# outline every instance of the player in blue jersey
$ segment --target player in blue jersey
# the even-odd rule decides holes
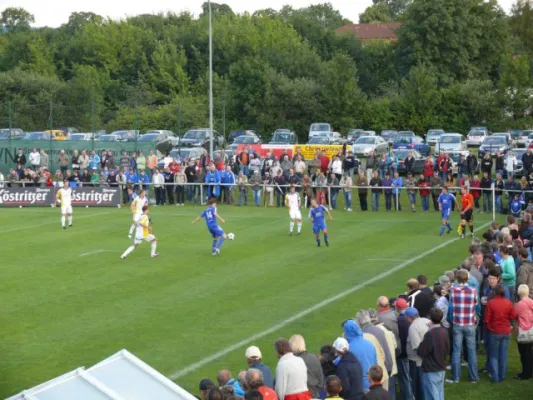
[[[320,236],[320,232],[323,231],[324,241],[327,247],[329,246],[327,226],[325,220],[326,213],[331,221],[332,217],[328,209],[322,205],[319,205],[314,198],[311,202],[311,208],[309,213],[309,217],[313,223],[313,232],[316,236],[317,246],[320,247],[321,245]]]
[[[440,236],[442,237],[447,227],[448,230],[447,232],[448,234],[453,230],[449,222],[450,214],[451,216],[452,207],[454,203],[459,208],[457,201],[454,195],[449,193],[446,185],[442,189],[442,193],[440,194],[438,199],[439,209],[441,212],[442,219],[442,223],[440,231]]]
[[[220,249],[227,237],[223,230],[219,227],[217,219],[224,223],[226,223],[224,219],[218,215],[216,207],[217,205],[217,198],[212,198],[208,200],[209,207],[203,211],[201,215],[197,217],[194,221],[192,221],[193,224],[199,221],[200,219],[205,218],[206,223],[207,227],[213,238],[212,247],[212,255],[220,255]]]

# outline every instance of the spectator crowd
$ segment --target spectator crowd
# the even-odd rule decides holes
[[[483,235],[483,240],[474,239],[463,262],[457,268],[444,271],[431,286],[425,274],[408,280],[405,294],[378,297],[375,308],[356,311],[354,318],[342,322],[343,335],[321,347],[317,355],[309,353],[302,335],[277,339],[272,348],[278,359],[277,365],[265,366],[261,350],[255,346],[248,347],[244,355],[247,362],[235,378],[229,370],[220,370],[215,381],[204,379],[200,382],[199,389],[202,400],[268,399],[293,400],[326,399],[365,400],[380,399],[425,400],[444,399],[447,388],[465,379],[479,385],[482,373],[495,385],[511,377],[517,381],[530,380],[533,376],[533,264],[531,260],[531,248],[533,244],[533,213],[528,210],[519,225],[513,216],[508,216],[506,225],[500,226],[495,222]],[[511,342],[515,342],[520,356],[521,370],[508,371],[508,354]],[[517,386],[517,391],[522,390],[531,393],[531,388]]]

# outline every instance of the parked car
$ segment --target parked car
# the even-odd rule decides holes
[[[412,131],[399,131],[397,135],[398,136],[407,136],[411,137],[412,136],[416,136],[416,134]]]
[[[376,135],[376,131],[372,130],[365,130],[364,132],[366,136],[374,136]]]
[[[533,134],[533,130],[522,130],[516,142],[516,146],[519,147],[528,147],[529,143],[533,138],[533,136],[530,135]]]
[[[51,134],[54,139],[57,140],[67,140],[69,134],[62,130],[47,130],[43,132],[45,132]]]
[[[307,143],[307,144],[318,145],[332,145],[331,140],[329,136],[317,136],[310,138]]]
[[[86,133],[71,133],[68,139],[70,141],[88,141],[92,139],[92,134]]]
[[[138,139],[139,142],[159,142],[165,140],[169,140],[172,138],[176,139],[176,145],[178,141],[179,143],[179,138],[175,138],[175,136],[173,132],[168,130],[150,130],[146,132],[146,133],[139,136]]]
[[[57,129],[67,133],[69,135],[75,133],[80,133],[80,132],[77,128],[73,127],[61,127]]]
[[[309,139],[323,132],[332,132],[331,124],[327,123],[312,123],[309,130],[309,135],[308,137]]]
[[[197,161],[203,153],[205,149],[201,147],[190,147],[186,148],[182,147],[183,148],[178,148],[172,149],[169,153],[170,157],[175,158],[179,158],[184,159],[182,158],[188,157],[190,161],[192,159]],[[164,156],[158,159],[157,168],[162,169],[164,168]]]
[[[116,136],[119,138],[118,141],[131,142],[135,142],[137,139],[139,135],[139,131],[137,130],[119,130],[111,133],[111,134]]]
[[[228,137],[228,144],[232,144],[235,139],[240,136],[250,135],[259,136],[256,132],[255,130],[234,130],[232,131],[231,131]]]
[[[436,145],[437,142],[441,135],[445,134],[445,131],[441,129],[431,129],[427,131],[425,139],[427,144],[432,145]]]
[[[382,130],[380,136],[389,143],[391,144],[395,141],[394,140],[398,134],[398,131],[396,130]]]
[[[512,151],[515,156],[517,160],[515,171],[515,176],[519,177],[523,175],[523,165],[522,158],[523,154],[525,154],[527,150],[526,148],[511,148],[507,153],[505,157],[506,158],[508,157],[511,151]],[[507,172],[504,167],[503,174],[503,179],[508,179]]]
[[[29,132],[24,136],[23,140],[30,140],[34,141],[39,140],[58,140],[48,132]]]
[[[522,135],[522,131],[520,130],[513,129],[508,131],[510,133],[512,142],[516,147],[518,144],[519,139]]]
[[[507,143],[511,148],[513,143],[512,137],[510,133],[511,132],[496,132],[498,133],[494,133],[490,136],[501,136],[506,138]]]
[[[180,140],[180,147],[203,147],[207,149],[210,147],[211,133],[209,128],[198,128],[194,129],[188,130]],[[213,130],[213,148],[215,149],[218,147],[223,147],[225,143],[224,137],[220,134],[217,131]]]
[[[256,136],[246,135],[236,137],[232,144],[228,146],[228,149],[237,149],[239,145],[245,144],[246,145],[253,145],[260,144],[261,140]]]
[[[272,144],[298,144],[298,138],[296,134],[292,131],[288,129],[277,129],[273,134],[272,138],[269,143]]]
[[[492,135],[485,138],[479,149],[478,154],[479,158],[483,157],[488,151],[493,157],[497,151],[503,154],[507,152],[510,147],[506,136],[500,135]]]
[[[488,128],[480,126],[476,126],[478,127],[472,127],[468,133],[466,143],[467,141],[467,146],[479,146],[482,144],[486,137],[490,135]]]
[[[113,134],[104,134],[106,135],[101,135],[99,138],[100,141],[110,142],[114,142],[121,141],[121,137],[117,135]]]
[[[355,156],[367,156],[372,151],[377,154],[387,153],[389,149],[389,145],[382,137],[378,136],[361,136],[352,146],[352,150]]]
[[[441,135],[437,142],[435,146],[435,153],[448,152],[458,152],[467,150],[467,143],[462,134],[456,133],[446,133]]]
[[[395,140],[393,144],[393,149],[408,149],[417,150],[421,154],[425,156],[429,154],[431,149],[429,145],[425,143],[421,137],[415,136],[399,136]]]
[[[0,129],[0,140],[10,140],[8,139],[15,140],[19,140],[23,139],[25,135],[22,129],[17,128],[13,128],[9,129],[10,128],[3,128],[5,129]]]
[[[366,132],[362,129],[350,129],[347,134],[347,143],[352,144],[360,137],[362,136],[366,136],[365,133]]]
[[[410,152],[415,160],[413,171],[416,174],[422,174],[424,170],[424,165],[427,157],[422,156],[419,152],[415,150],[403,149],[399,149],[393,151],[395,155],[398,159],[398,171],[400,175],[406,175],[406,170],[405,166],[404,161],[407,157]]]

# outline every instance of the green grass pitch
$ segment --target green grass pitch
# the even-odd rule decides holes
[[[288,237],[288,213],[282,209],[219,206],[219,213],[228,221],[222,228],[236,234],[236,240],[225,242],[220,257],[211,257],[211,239],[203,222],[190,224],[203,208],[166,206],[150,209],[154,233],[158,237],[160,258],[150,259],[149,245],[144,243],[124,261],[118,257],[132,242],[126,236],[132,219],[129,210],[112,208],[75,208],[73,229],[61,230],[59,209],[0,209],[2,228],[0,232],[2,289],[0,295],[2,310],[0,349],[0,395],[5,397],[81,366],[89,366],[121,349],[126,348],[168,376],[178,377],[175,382],[196,394],[200,378],[214,378],[218,369],[228,367],[235,375],[245,367],[244,350],[249,343],[235,344],[259,334],[253,343],[261,347],[266,363],[274,369],[276,362],[273,343],[277,337],[300,333],[306,338],[308,351],[317,352],[322,344],[330,343],[342,333],[341,322],[354,316],[357,309],[374,306],[378,295],[394,296],[404,291],[407,279],[424,272],[433,282],[444,270],[453,268],[466,256],[468,242],[459,240],[456,232],[439,239],[439,215],[434,212],[368,213],[333,211],[334,221],[328,223],[331,247],[316,248],[310,223],[305,217],[302,236]],[[491,385],[485,375],[477,385],[468,384],[463,368],[463,383],[445,389],[447,399],[532,399],[533,381],[516,382],[511,379],[520,367],[514,340],[510,347],[510,364],[507,383]],[[388,275],[337,299],[331,298],[388,271]],[[490,222],[490,215],[475,215],[477,226]],[[314,311],[308,308],[329,299]],[[456,212],[452,217],[453,224],[457,224],[458,216]],[[309,311],[299,318],[292,317],[305,310]],[[207,358],[194,369],[188,367]],[[208,358],[222,350],[220,357]]]

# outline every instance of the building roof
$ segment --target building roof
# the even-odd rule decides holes
[[[369,23],[365,24],[351,24],[345,25],[337,29],[337,33],[354,33],[360,41],[379,40],[386,40],[395,41],[399,39],[396,34],[396,30],[400,28],[401,24],[399,23]]]

